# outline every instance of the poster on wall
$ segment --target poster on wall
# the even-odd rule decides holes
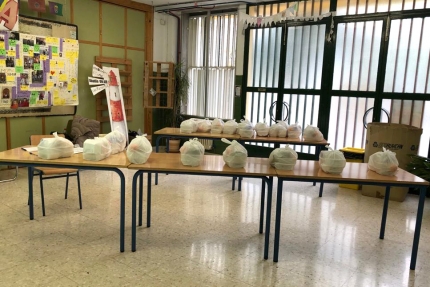
[[[125,135],[126,139],[128,143],[128,130],[123,97],[119,72],[119,68],[108,67],[104,67],[102,69],[95,65],[93,65],[92,77],[88,77],[88,82],[91,87],[91,90],[94,95],[104,90],[106,91],[106,95],[110,119],[111,129],[113,131],[118,131]]]
[[[79,45],[77,40],[51,37],[38,36],[14,32],[0,31],[0,84],[1,98],[0,109],[8,108],[12,109],[71,105],[78,105],[78,67]]]
[[[0,0],[0,30],[13,31],[18,31],[18,25],[19,9],[18,0]]]

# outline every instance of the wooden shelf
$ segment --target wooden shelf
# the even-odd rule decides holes
[[[173,108],[174,88],[175,84],[174,67],[174,63],[170,62],[157,62],[145,61],[144,80],[144,108],[158,108],[171,109]],[[155,91],[155,95],[151,95],[151,91]]]

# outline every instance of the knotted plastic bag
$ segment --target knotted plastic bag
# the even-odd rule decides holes
[[[303,131],[303,136],[304,140],[320,141],[324,140],[324,137],[319,128],[311,125],[308,125]]]
[[[236,140],[230,141],[222,137],[221,141],[230,145],[224,150],[223,155],[223,159],[224,161],[229,167],[234,168],[243,168],[246,164],[248,154],[247,151],[244,146],[243,146],[238,142]]]
[[[268,136],[269,132],[269,127],[265,121],[264,119],[263,122],[260,122],[255,125],[255,128],[254,128],[257,134],[257,136],[265,137]]]
[[[269,136],[272,137],[286,137],[287,135],[287,129],[286,125],[279,122],[277,123],[272,125],[269,129]]]
[[[228,120],[224,125],[223,132],[225,134],[235,134],[238,126],[238,124],[233,118],[232,120]]]
[[[247,119],[245,118],[241,120],[241,121],[238,125],[238,126],[237,130],[239,135],[244,138],[249,138],[253,137],[254,133],[253,124]]]
[[[197,132],[208,133],[211,131],[211,121],[207,118],[203,120],[198,120],[197,123]]]
[[[74,152],[74,147],[72,142],[67,139],[63,137],[59,137],[55,131],[53,138],[43,138],[38,146],[38,157],[44,159],[55,159],[67,157],[71,157]]]
[[[274,167],[277,169],[284,170],[293,170],[296,163],[298,157],[297,153],[293,149],[288,146],[290,145],[287,145],[283,148],[277,148],[271,152],[270,156],[269,157],[269,163]]]
[[[124,134],[117,130],[114,130],[106,135],[105,137],[111,144],[111,154],[115,154],[121,152],[125,149],[126,143],[126,138]]]
[[[328,146],[325,147],[329,149],[326,151],[321,151],[319,158],[319,163],[322,170],[327,173],[338,174],[340,174],[343,170],[346,164],[346,160],[343,153],[341,151],[335,150]]]
[[[394,175],[398,168],[399,163],[396,157],[395,153],[383,147],[383,151],[377,152],[371,155],[370,155],[368,163],[368,168],[382,175],[390,176]]]
[[[212,121],[211,128],[211,133],[215,134],[219,134],[223,133],[224,123],[224,121],[222,119],[216,118]]]
[[[137,164],[141,164],[146,163],[149,157],[152,152],[152,146],[151,144],[146,137],[146,134],[145,134],[141,136],[136,136],[136,138],[131,141],[127,148],[127,157],[131,163]]]
[[[103,137],[101,138],[97,137],[93,139],[88,139],[84,141],[83,148],[83,158],[86,160],[95,161],[99,161],[108,157],[111,155],[111,145],[109,141],[105,138]]]
[[[292,138],[300,138],[301,132],[302,134],[302,129],[300,125],[296,121],[296,123],[289,126],[287,130],[287,137]]]
[[[183,165],[190,166],[199,166],[203,159],[205,150],[204,146],[199,142],[197,138],[193,138],[195,139],[191,139],[183,144],[183,145],[180,149],[181,157],[181,161]]]
[[[196,121],[192,120],[193,119],[189,119],[182,122],[181,121],[180,128],[180,132],[183,133],[193,133],[197,131],[197,125]]]

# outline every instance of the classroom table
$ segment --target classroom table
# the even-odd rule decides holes
[[[22,166],[28,168],[29,209],[30,220],[34,220],[33,201],[33,172],[35,167],[45,167],[68,168],[91,170],[114,171],[120,178],[120,251],[124,253],[125,216],[125,177],[120,168],[126,168],[130,163],[127,158],[125,152],[112,155],[105,159],[100,161],[89,161],[83,159],[83,153],[74,154],[70,157],[51,160],[45,160],[38,157],[36,153],[31,153],[26,151],[21,148],[16,148],[14,149],[0,152],[0,163],[5,165]]]
[[[386,220],[391,186],[414,187],[420,189],[419,201],[417,211],[416,224],[411,257],[410,269],[415,270],[416,261],[421,227],[426,190],[430,183],[418,177],[399,168],[394,176],[382,176],[368,169],[367,163],[355,163],[347,162],[342,174],[332,174],[326,173],[321,170],[318,162],[298,160],[293,171],[277,170],[278,182],[276,206],[274,252],[274,262],[278,262],[281,218],[283,181],[315,182],[360,184],[364,185],[369,184],[373,185],[386,186],[386,191],[384,201],[383,208],[380,232],[380,239],[384,238]]]
[[[186,139],[193,138],[215,140],[220,140],[221,138],[225,138],[231,140],[235,140],[241,142],[252,142],[265,143],[282,144],[301,145],[310,146],[315,146],[315,160],[319,161],[319,155],[322,148],[329,144],[325,139],[321,141],[308,140],[304,140],[303,137],[298,138],[278,137],[261,137],[254,134],[254,136],[250,138],[243,138],[238,134],[232,134],[234,135],[227,134],[205,133],[181,133],[179,128],[175,128],[167,127],[160,130],[155,131],[154,134],[158,136],[156,142],[156,151],[158,154],[159,148],[160,140],[164,138],[168,141],[171,137],[180,138],[184,138]],[[241,181],[239,178],[238,186],[238,190],[241,191]],[[156,173],[155,178],[155,184],[158,184],[158,178]],[[323,187],[323,182],[320,186],[320,194],[322,193]],[[168,152],[168,144],[166,144],[166,152]],[[233,181],[232,189],[234,189],[234,179]]]
[[[269,239],[271,216],[271,207],[272,195],[273,177],[276,176],[276,170],[270,166],[267,158],[248,158],[245,168],[234,169],[227,166],[220,155],[204,155],[204,159],[198,167],[184,166],[180,159],[181,154],[175,153],[152,153],[147,162],[143,164],[130,164],[128,168],[137,170],[133,177],[132,188],[132,251],[136,251],[136,217],[137,191],[137,181],[140,180],[139,199],[139,226],[142,226],[142,189],[143,173],[147,173],[148,184],[147,185],[147,227],[150,227],[151,209],[151,173],[160,173],[197,175],[237,177],[262,178],[262,189],[261,200],[259,233],[263,232],[265,186],[267,183],[266,216],[264,259],[268,258]]]

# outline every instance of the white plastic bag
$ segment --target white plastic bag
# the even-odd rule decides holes
[[[197,131],[197,125],[196,121],[192,120],[193,119],[189,119],[182,122],[181,121],[180,128],[180,132],[183,133],[193,133]]]
[[[269,136],[272,137],[286,137],[287,135],[287,129],[284,124],[279,123],[275,123],[277,124],[273,124],[269,129]]]
[[[224,121],[222,119],[216,118],[212,121],[211,128],[211,133],[216,134],[214,133],[219,134],[223,133],[224,123]]]
[[[248,154],[246,149],[238,142],[236,140],[230,141],[222,137],[221,141],[230,145],[224,150],[223,155],[223,159],[224,161],[229,167],[234,168],[243,168],[246,164]]]
[[[269,127],[265,121],[264,119],[263,122],[260,122],[255,125],[255,128],[254,128],[257,134],[257,136],[265,137],[268,136],[269,132]]]
[[[238,124],[233,118],[232,120],[228,120],[224,125],[223,132],[225,134],[235,134],[238,126]]]
[[[324,139],[324,137],[319,128],[311,125],[309,125],[304,129],[303,134],[304,141],[305,140],[311,141],[309,140],[316,141],[323,141]]]
[[[126,138],[124,134],[117,130],[114,130],[106,135],[105,137],[111,144],[111,154],[115,154],[121,152],[125,149],[126,143]]]
[[[181,161],[183,165],[190,166],[199,166],[203,159],[205,150],[204,146],[199,142],[197,138],[193,138],[195,139],[191,139],[183,144],[183,145],[180,149],[181,157]]]
[[[277,169],[284,170],[293,170],[297,160],[298,156],[296,152],[287,145],[283,148],[277,148],[271,152],[270,156],[269,157],[269,163],[274,167]]]
[[[383,147],[383,151],[381,152],[377,152],[371,155],[370,155],[368,163],[368,168],[382,175],[391,176],[395,174],[398,168],[399,164],[395,153]]]
[[[336,174],[340,174],[343,170],[346,164],[346,160],[343,153],[341,151],[335,150],[328,146],[325,147],[329,149],[326,151],[322,151],[320,152],[319,161],[320,166],[323,171],[327,173]]]
[[[145,134],[141,136],[136,136],[130,143],[127,148],[127,157],[131,163],[138,164],[142,164],[146,162],[152,152],[152,146],[151,144],[146,137],[146,134]]]
[[[207,118],[203,120],[198,120],[197,123],[197,132],[208,133],[211,131],[211,121]]]
[[[241,120],[241,121],[238,125],[237,131],[240,136],[244,138],[249,138],[253,137],[254,133],[253,125],[252,124],[248,119],[245,118]]]
[[[72,142],[67,139],[63,137],[59,137],[55,131],[53,138],[43,138],[38,146],[38,157],[44,159],[54,159],[67,157],[71,157],[74,152],[74,147]]]
[[[292,138],[300,138],[301,132],[302,134],[302,129],[300,125],[296,121],[296,123],[289,126],[287,130],[287,137]]]
[[[111,145],[109,141],[104,137],[101,138],[97,137],[93,139],[88,139],[84,141],[83,148],[83,158],[86,160],[95,161],[99,161],[108,157],[111,155]]]

